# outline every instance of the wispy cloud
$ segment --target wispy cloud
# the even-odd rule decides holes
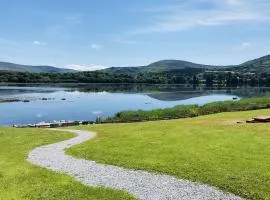
[[[228,25],[237,23],[254,22],[261,22],[270,20],[270,2],[266,0],[226,0],[222,1],[218,0],[190,0],[188,1],[183,1],[174,5],[170,5],[146,10],[146,11],[151,17],[150,22],[146,25],[134,30],[130,31],[130,34],[143,34],[155,32],[168,32],[179,31],[198,27],[207,26],[213,26]]]
[[[128,39],[122,36],[118,36],[114,38],[113,39],[112,41],[117,43],[126,44],[134,44],[138,43],[134,40]]]
[[[92,44],[89,46],[93,49],[98,50],[100,50],[104,47],[102,45],[98,44]]]
[[[252,46],[251,45],[251,43],[249,42],[244,42],[240,45],[245,48],[246,47]]]
[[[32,44],[39,46],[46,46],[47,44],[47,43],[42,41],[36,40],[32,42],[34,43]]]
[[[67,21],[71,24],[82,24],[83,22],[82,18],[82,14],[71,14],[73,15],[69,15],[65,17],[66,21]]]
[[[0,45],[16,46],[19,44],[19,43],[13,40],[4,38],[0,38]]]
[[[252,46],[252,49],[256,48],[259,46],[255,43],[253,43],[249,41],[244,41],[244,42],[233,45],[231,49],[231,50],[235,51],[233,50],[238,51],[247,51],[248,49],[248,52],[251,48]]]
[[[80,71],[94,71],[104,69],[108,67],[101,65],[97,65],[93,64],[89,65],[73,64],[69,64],[69,65],[64,66],[64,68],[77,70]]]
[[[238,5],[242,3],[244,1],[242,0],[227,0],[228,3],[232,5]]]
[[[45,27],[45,32],[48,36],[62,38],[66,39],[71,37],[69,33],[71,32],[71,30],[78,26],[83,24],[83,15],[79,13],[80,14],[55,14],[55,18],[53,19],[50,18],[51,22],[52,21],[50,25]]]

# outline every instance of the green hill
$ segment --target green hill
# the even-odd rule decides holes
[[[267,55],[262,57],[248,61],[233,68],[231,69],[234,71],[245,73],[249,72],[252,73],[270,73],[270,55]]]
[[[50,66],[39,66],[23,65],[11,63],[5,62],[0,62],[0,70],[3,71],[9,71],[24,72],[41,73],[65,73],[76,72],[75,70],[60,68],[58,68]]]
[[[213,68],[212,66],[199,64],[194,63],[185,61],[177,60],[160,60],[162,61],[155,62],[145,67],[146,71],[156,72],[165,71],[176,70],[192,68],[198,68],[202,69],[207,68]]]
[[[214,71],[216,70],[221,71],[232,71],[241,73],[245,73],[249,72],[253,73],[270,73],[270,54],[253,60],[248,61],[244,63],[236,65],[224,66],[199,64],[191,62],[180,60],[163,60],[155,62],[145,66],[123,67],[113,67],[97,71],[113,74],[117,74],[136,75],[140,73],[152,73],[173,72],[178,71],[184,74],[189,73],[194,74],[200,73],[207,70]],[[15,64],[6,62],[0,62],[0,70],[11,71],[23,72],[42,73],[61,73],[78,72],[70,69],[58,68],[50,66],[36,66]]]
[[[234,71],[242,73],[249,72],[259,72],[259,73],[263,72],[270,73],[270,55],[268,55],[257,59],[251,60],[241,64],[226,66],[218,66],[199,64],[186,61],[178,60],[163,60],[149,64],[150,65],[135,67],[112,67],[101,71],[103,71],[108,73],[117,74],[125,74],[134,75],[140,73],[147,73],[145,72],[152,73],[166,72],[175,71],[190,71],[193,69],[198,69],[199,71],[210,70],[215,70],[224,71],[222,70],[230,71]]]
[[[113,67],[105,69],[92,72],[88,72],[78,73],[78,71],[73,70],[69,69],[59,68],[48,66],[38,66],[22,65],[4,62],[0,62],[0,71],[7,71],[41,73],[74,73],[74,76],[79,76],[81,75],[88,78],[84,79],[83,77],[77,77],[76,80],[88,82],[89,77],[91,75],[98,73],[100,77],[98,78],[93,78],[98,82],[101,80],[107,82],[112,82],[113,77],[117,77],[123,81],[121,82],[133,82],[134,77],[138,82],[144,82],[149,79],[160,79],[157,83],[161,82],[162,77],[168,79],[172,79],[173,77],[176,79],[182,78],[187,79],[187,78],[192,79],[194,75],[198,76],[200,80],[205,79],[205,72],[215,74],[219,74],[223,72],[227,72],[223,74],[225,74],[229,71],[244,75],[247,74],[264,74],[263,77],[266,78],[266,74],[270,74],[270,54],[253,60],[248,61],[244,63],[236,65],[224,66],[219,66],[199,64],[186,61],[178,60],[163,60],[156,62],[150,64],[145,66],[131,67]],[[65,77],[69,80],[73,80],[75,77]],[[253,77],[246,77],[249,79],[255,78]],[[184,81],[175,81],[181,83]]]
[[[199,71],[205,70],[222,69],[226,69],[231,67],[233,66],[216,66],[199,64],[186,61],[178,60],[160,60],[162,61],[155,62],[145,66],[133,67],[113,67],[102,70],[103,71],[108,73],[117,74],[126,74],[133,75],[139,73],[158,73],[162,72],[179,71],[189,71],[193,69],[199,69]]]

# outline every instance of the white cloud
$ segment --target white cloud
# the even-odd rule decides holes
[[[243,47],[247,47],[251,46],[251,43],[249,42],[244,42],[240,45]]]
[[[138,43],[134,40],[127,39],[121,36],[116,36],[118,37],[115,37],[112,41],[123,44],[135,44]]]
[[[227,0],[229,4],[234,5],[239,5],[241,2],[241,0]]]
[[[270,21],[270,2],[265,0],[228,0],[224,1],[216,0],[190,0],[188,1],[183,1],[180,3],[173,5],[164,6],[164,7],[153,8],[146,11],[150,16],[148,24],[137,29],[133,30],[128,33],[133,34],[143,34],[155,32],[168,32],[179,31],[187,29],[205,26],[213,26],[228,25],[238,23],[255,22],[259,22]]]
[[[34,46],[35,45],[42,46],[46,46],[47,44],[48,43],[44,42],[36,40],[37,41],[33,41]]]
[[[108,67],[100,65],[93,65],[95,64],[87,65],[71,64],[64,66],[64,68],[77,70],[80,71],[94,71],[103,69],[108,68]]]
[[[243,51],[250,50],[250,46],[251,47],[255,48],[257,45],[252,43],[248,41],[246,41],[239,44],[235,44],[237,45],[232,46],[232,50],[241,51]]]
[[[92,49],[99,50],[103,48],[103,46],[98,44],[91,44],[90,46]]]
[[[69,22],[67,23],[74,24],[82,24],[83,23],[82,18],[82,14],[75,14],[67,16],[64,18]]]

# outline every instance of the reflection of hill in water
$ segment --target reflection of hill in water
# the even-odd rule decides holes
[[[163,101],[175,101],[184,100],[197,97],[214,94],[216,95],[218,94],[222,95],[227,94],[244,98],[262,96],[269,92],[270,92],[270,88],[256,88],[252,87],[244,88],[216,88],[212,89],[201,87],[193,88],[192,84],[191,86],[178,85],[162,85],[140,84],[55,84],[49,85],[45,84],[39,85],[26,85],[21,84],[19,85],[4,85],[0,86],[0,96],[12,95],[16,95],[30,93],[52,93],[58,91],[74,92],[91,93],[99,92],[122,93],[145,94],[152,98]]]
[[[185,100],[202,96],[213,95],[230,95],[239,97],[243,98],[254,97],[262,96],[270,92],[270,88],[240,88],[236,89],[231,89],[211,90],[200,90],[188,91],[168,92],[157,92],[146,94],[150,97],[158,100],[165,101],[174,101]]]
[[[102,91],[113,93],[143,93],[147,95],[152,98],[163,101],[175,101],[184,100],[192,98],[214,94],[217,95],[230,95],[239,97],[243,98],[252,97],[262,96],[269,92],[270,92],[270,88],[257,88],[253,87],[243,88],[207,88],[201,87],[193,88],[192,86],[174,85],[158,85],[136,84],[110,84],[112,85],[104,84],[91,84],[89,85],[82,85],[74,87],[69,88],[68,91],[92,92],[104,92]]]
[[[256,87],[240,88],[209,88],[201,87],[193,88],[192,84],[191,86],[179,85],[162,85],[140,84],[86,84],[78,85],[78,84],[73,86],[69,85],[65,90],[70,92],[74,91],[85,92],[99,92],[122,93],[143,93],[153,98],[170,101],[173,100],[179,100],[196,97],[204,95],[217,94],[228,94],[237,96],[242,97],[252,97],[264,95],[265,93],[270,92],[270,88],[260,88]]]
[[[6,87],[0,86],[0,96],[4,96],[17,95],[24,94],[41,93],[51,93],[61,90],[58,88],[51,88],[33,87]]]
[[[163,92],[147,94],[150,97],[158,100],[165,101],[176,101],[189,99],[202,96],[207,95],[205,92],[201,91],[202,92]]]
[[[270,88],[255,88],[249,87],[251,88],[241,88],[229,91],[231,94],[236,95],[240,97],[247,98],[252,97],[256,97],[263,96],[270,93]]]

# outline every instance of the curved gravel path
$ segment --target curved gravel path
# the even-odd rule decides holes
[[[208,199],[224,199],[237,200],[241,198],[229,193],[223,192],[214,187],[185,180],[177,179],[171,176],[155,174],[139,170],[133,170],[109,165],[99,164],[94,161],[79,159],[65,154],[64,149],[68,148],[74,145],[82,143],[95,137],[95,133],[87,131],[75,130],[70,130],[52,129],[59,131],[67,131],[78,134],[78,136],[72,139],[36,148],[29,153],[28,161],[36,165],[58,172],[65,173],[73,177],[80,182],[89,186],[104,186],[109,188],[127,191],[139,199],[152,200],[161,200],[170,199],[174,200],[179,199],[188,200],[195,199],[193,200]]]

